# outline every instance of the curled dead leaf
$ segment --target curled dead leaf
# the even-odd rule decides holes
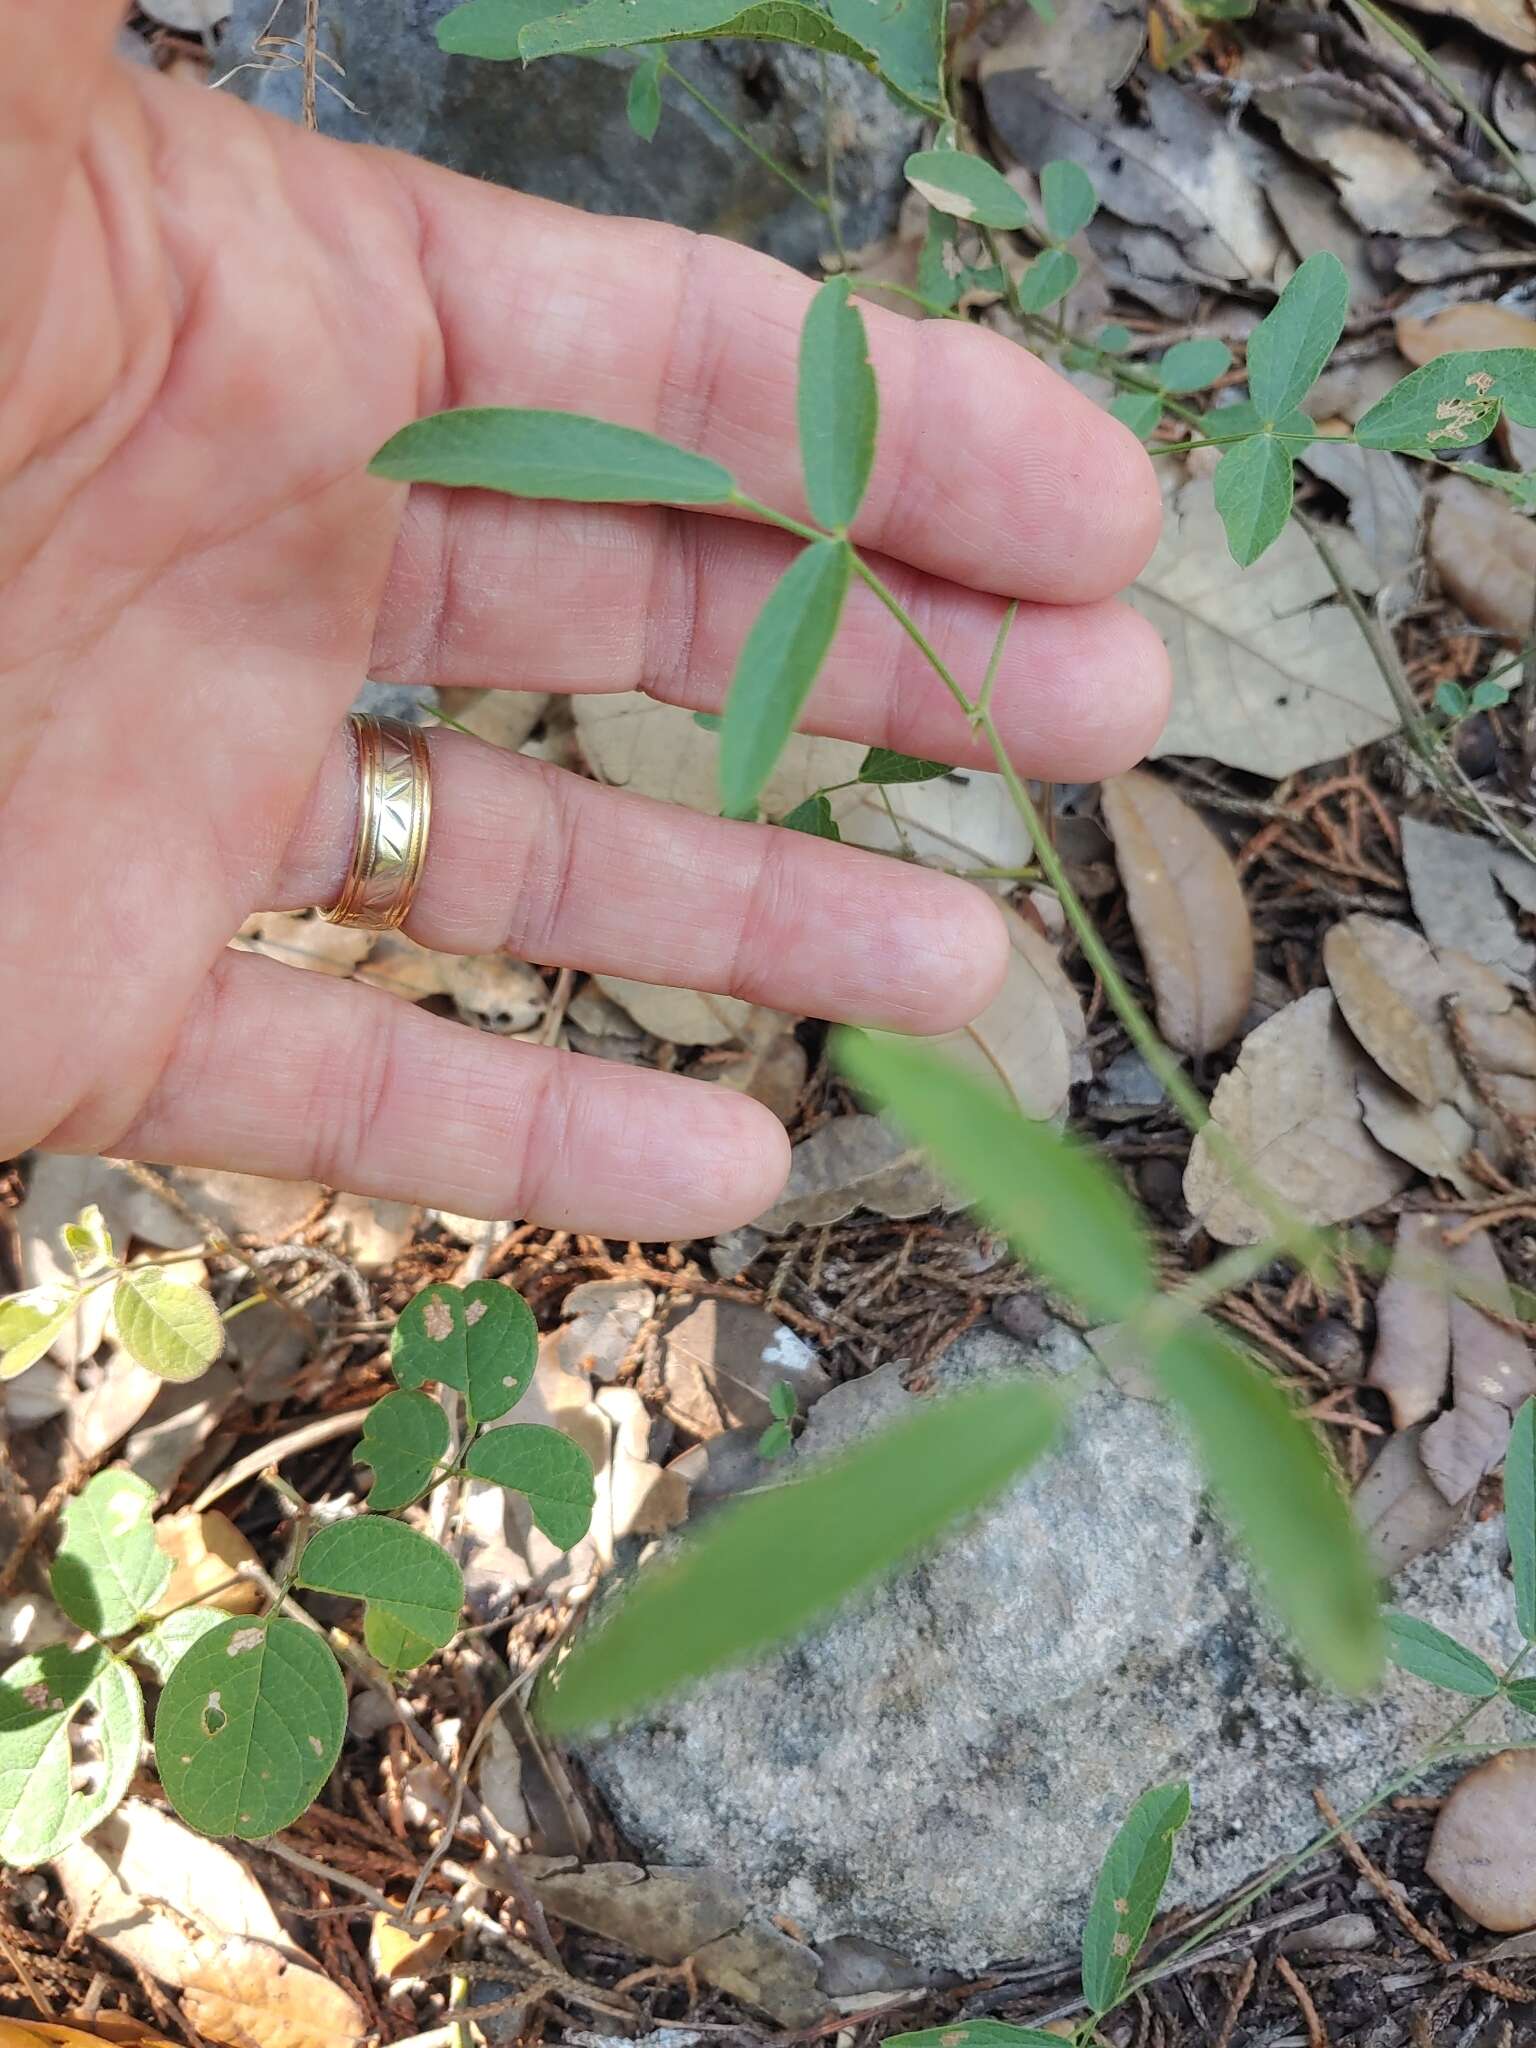
[[[1165,781],[1134,771],[1108,780],[1102,790],[1102,816],[1114,842],[1133,926],[1154,990],[1158,1025],[1165,1039],[1179,1051],[1201,1055],[1217,1050],[1237,1033],[1253,999],[1254,954],[1251,922],[1233,861],[1215,834]]]
[[[247,1937],[234,1937],[205,1959],[194,1982],[186,1983],[183,1993],[185,2016],[211,2042],[222,2048],[354,2048],[366,2041],[369,2030],[358,2002],[342,1985],[299,1963],[281,1950]]]
[[[1516,1409],[1536,1391],[1536,1366],[1524,1341],[1494,1315],[1515,1323],[1515,1306],[1497,1254],[1487,1234],[1479,1232],[1449,1253],[1453,1278],[1466,1283],[1493,1314],[1456,1294],[1449,1303],[1453,1406],[1427,1427],[1421,1443],[1421,1458],[1431,1479],[1449,1502],[1461,1502],[1485,1475],[1502,1463]]]
[[[1366,1379],[1387,1397],[1395,1429],[1406,1430],[1435,1413],[1444,1398],[1450,1373],[1450,1297],[1439,1218],[1429,1213],[1405,1212],[1399,1220],[1392,1264],[1376,1299],[1377,1341]]]

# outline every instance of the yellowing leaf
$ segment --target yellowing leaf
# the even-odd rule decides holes
[[[224,1328],[216,1306],[204,1288],[176,1281],[161,1266],[139,1265],[125,1270],[114,1289],[113,1310],[120,1340],[133,1359],[166,1380],[189,1381],[200,1377],[219,1356],[224,1344]]]

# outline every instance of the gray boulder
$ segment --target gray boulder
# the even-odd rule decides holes
[[[1148,1784],[1181,1776],[1191,1781],[1195,1811],[1176,1854],[1169,1901],[1201,1905],[1238,1886],[1318,1832],[1314,1784],[1345,1810],[1424,1748],[1456,1715],[1448,1696],[1398,1674],[1367,1702],[1334,1699],[1307,1683],[1254,1606],[1247,1580],[1204,1511],[1195,1464],[1159,1407],[1101,1387],[1083,1397],[1059,1448],[985,1516],[785,1654],[701,1685],[642,1722],[590,1745],[585,1759],[624,1828],[653,1862],[723,1865],[761,1906],[785,1914],[817,1943],[846,1935],[891,1946],[919,1963],[975,1972],[997,1961],[1074,1945],[1098,1862],[1123,1813]],[[1398,1604],[1506,1662],[1518,1644],[1499,1521],[1471,1528],[1401,1577]],[[919,1406],[890,1369],[832,1391],[812,1413],[797,1458],[822,1455]],[[1041,1351],[986,1329],[957,1342],[936,1371],[941,1389],[1041,1364]],[[1058,1325],[1043,1347],[1057,1370],[1081,1357],[1078,1341]],[[1499,1709],[1488,1712],[1488,1737],[1501,1737]]]
[[[344,67],[340,85],[355,110],[322,86],[317,115],[325,132],[400,148],[456,170],[600,213],[643,215],[748,241],[805,268],[830,241],[824,216],[796,196],[676,84],[664,83],[662,127],[649,145],[631,132],[624,112],[633,56],[541,60],[529,66],[446,57],[436,46],[435,27],[453,0],[397,0],[386,8],[366,0],[321,0],[322,44]],[[814,190],[822,190],[823,136],[818,58],[791,46],[737,40],[672,47],[669,59],[743,131]],[[854,247],[890,230],[901,201],[903,159],[917,144],[921,123],[856,64],[835,57],[828,60],[844,236]],[[299,107],[299,76],[254,48],[272,14],[271,0],[235,0],[227,47],[234,90],[256,103],[294,117]]]

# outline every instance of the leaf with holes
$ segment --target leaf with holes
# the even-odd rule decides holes
[[[1272,1378],[1220,1337],[1211,1325],[1195,1317],[1152,1347],[1152,1369],[1194,1445],[1222,1515],[1257,1568],[1275,1607],[1304,1656],[1319,1673],[1348,1692],[1362,1692],[1378,1678],[1384,1653],[1374,1573],[1362,1538],[1312,1427],[1293,1409]]]
[[[369,1515],[321,1529],[309,1541],[299,1560],[297,1584],[310,1589],[358,1599],[365,1603],[364,1640],[371,1654],[389,1669],[411,1669],[449,1641],[457,1628],[464,1597],[463,1578],[455,1561],[431,1540],[399,1521]]]
[[[67,1327],[75,1311],[77,1297],[73,1291],[49,1284],[0,1300],[0,1382],[17,1377],[43,1358]]]
[[[0,1863],[23,1869],[45,1861],[98,1824],[123,1798],[141,1756],[144,1733],[142,1694],[134,1675],[99,1643],[77,1651],[56,1647],[17,1661],[0,1679]],[[93,1713],[100,1766],[87,1788],[75,1789],[70,1724],[87,1712]]]
[[[1519,425],[1536,426],[1536,349],[1508,348],[1447,353],[1429,362],[1395,385],[1356,422],[1356,440],[1363,446],[1413,452],[1453,453],[1481,442],[1491,434],[1503,411]]]
[[[127,1654],[147,1667],[163,1686],[178,1662],[196,1642],[230,1618],[224,1609],[196,1606],[179,1608],[142,1633],[129,1645]]]
[[[1233,558],[1242,567],[1250,566],[1278,537],[1290,515],[1294,492],[1294,471],[1290,451],[1272,436],[1260,434],[1236,443],[1221,458],[1214,478],[1214,498]]]
[[[463,1461],[465,1470],[471,1475],[525,1495],[536,1526],[562,1550],[569,1550],[588,1533],[595,1496],[592,1462],[578,1444],[558,1430],[540,1425],[510,1425],[488,1433],[471,1446]]]
[[[936,1402],[790,1484],[750,1495],[721,1509],[671,1557],[648,1566],[619,1597],[607,1619],[581,1638],[539,1703],[540,1717],[561,1734],[631,1714],[678,1686],[795,1634],[853,1590],[932,1540],[948,1522],[981,1506],[1043,1455],[1060,1424],[1060,1404],[1045,1387],[1018,1380]]]
[[[1097,211],[1098,203],[1093,184],[1079,164],[1069,160],[1055,160],[1044,164],[1039,177],[1047,228],[1052,237],[1061,242],[1067,242],[1087,227]]]
[[[881,747],[871,747],[860,764],[857,777],[858,782],[865,785],[894,786],[925,782],[941,778],[953,772],[949,765],[935,761],[909,756]]]
[[[1500,1678],[1484,1659],[1433,1625],[1404,1614],[1390,1612],[1383,1616],[1388,1659],[1397,1667],[1442,1689],[1480,1699],[1493,1698],[1500,1690]]]
[[[1348,314],[1349,280],[1342,262],[1329,251],[1318,251],[1301,263],[1274,306],[1249,339],[1246,355],[1250,398],[1264,420],[1275,421],[1298,408],[1335,349]]]
[[[904,167],[906,179],[933,208],[947,216],[1004,231],[1018,230],[1029,224],[1029,206],[1001,172],[985,159],[956,150],[928,149],[907,157]]]
[[[943,1175],[975,1198],[982,1213],[1024,1259],[1096,1317],[1108,1321],[1122,1320],[1143,1304],[1151,1288],[1151,1268],[1137,1215],[1123,1188],[1092,1154],[1049,1125],[1028,1120],[998,1091],[921,1045],[895,1036],[840,1030],[832,1041],[835,1061],[860,1090],[930,1152]]]
[[[224,1347],[224,1327],[212,1298],[203,1287],[175,1280],[160,1267],[144,1265],[126,1269],[113,1291],[113,1313],[120,1341],[133,1359],[165,1380],[184,1382],[200,1378],[217,1359]]]
[[[337,1762],[346,1725],[347,1691],[334,1657],[320,1634],[284,1616],[260,1620],[232,1616],[187,1648],[174,1665],[161,1697],[155,1720],[155,1755],[162,1786],[179,1816],[203,1833],[259,1840],[289,1825],[312,1804]]]
[[[1526,1641],[1536,1641],[1536,1400],[1526,1400],[1515,1415],[1504,1465],[1504,1494],[1507,1538],[1510,1546],[1518,1624]]]
[[[1083,1992],[1095,2016],[1104,2014],[1120,2000],[1132,1965],[1144,1942],[1170,1871],[1175,1838],[1190,1815],[1190,1792],[1187,1783],[1171,1782],[1151,1788],[1139,1798],[1116,1835],[1100,1869],[1082,1940]]]
[[[781,827],[836,842],[841,842],[841,832],[834,818],[828,798],[823,792],[816,792],[796,805],[779,820]]]
[[[594,503],[708,504],[728,502],[734,492],[731,477],[719,464],[639,430],[573,413],[531,409],[486,407],[449,410],[406,425],[381,448],[370,465],[371,474],[396,480],[483,488],[527,498]]]
[[[626,115],[631,128],[643,141],[650,142],[657,132],[662,112],[660,81],[663,57],[659,54],[642,62],[632,75],[626,100]]]
[[[399,1391],[383,1397],[365,1417],[357,1459],[372,1468],[375,1478],[367,1499],[370,1510],[378,1512],[395,1510],[411,1504],[425,1493],[449,1447],[450,1431],[447,1416],[437,1401],[421,1391]]]
[[[828,540],[809,544],[797,556],[770,593],[747,636],[732,679],[726,707],[719,766],[722,807],[730,817],[749,816],[786,743],[823,662],[839,622],[851,572],[852,555],[846,541]]]
[[[115,1469],[96,1475],[63,1510],[63,1537],[49,1578],[54,1598],[70,1617],[94,1635],[108,1640],[124,1633],[152,1610],[171,1576],[172,1560],[155,1542],[151,1515],[157,1496],[154,1489],[130,1471]]]
[[[1042,314],[1068,293],[1078,280],[1080,268],[1077,258],[1065,249],[1046,248],[1034,259],[1019,281],[1018,296],[1020,307],[1027,314]]]
[[[436,1382],[463,1394],[471,1428],[496,1419],[516,1405],[531,1383],[537,1359],[538,1330],[527,1304],[512,1290],[494,1281],[476,1281],[464,1289],[437,1283],[417,1293],[401,1313],[391,1337],[391,1365],[395,1376],[406,1389]]]
[[[801,331],[797,398],[799,442],[808,503],[814,520],[839,531],[851,525],[862,501],[873,465],[878,417],[878,397],[863,316],[851,300],[848,280],[839,276],[822,285],[811,301]]]

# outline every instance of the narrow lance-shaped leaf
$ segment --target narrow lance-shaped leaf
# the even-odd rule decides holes
[[[127,1792],[144,1745],[143,1697],[133,1673],[98,1643],[79,1650],[54,1647],[16,1661],[0,1678],[0,1864],[24,1869],[46,1861],[108,1816]],[[94,1711],[99,1768],[89,1781],[76,1787],[70,1724],[88,1710]]]
[[[369,1515],[321,1529],[310,1539],[299,1560],[298,1584],[307,1588],[359,1599],[365,1603],[364,1641],[371,1654],[388,1668],[402,1670],[414,1667],[453,1638],[465,1597],[462,1575],[454,1559],[431,1540],[403,1523],[383,1516]]]
[[[1349,285],[1347,273],[1338,258],[1328,251],[1319,251],[1305,259],[1280,295],[1275,306],[1251,336],[1246,353],[1250,395],[1261,416],[1274,421],[1297,408],[1325,366],[1339,340],[1348,312]]]
[[[1440,1688],[1476,1698],[1493,1698],[1500,1689],[1500,1678],[1483,1658],[1431,1624],[1403,1614],[1389,1613],[1384,1616],[1387,1656],[1394,1665]]]
[[[1504,1468],[1504,1494],[1507,1538],[1510,1546],[1518,1625],[1526,1641],[1536,1641],[1536,1400],[1527,1400],[1517,1412],[1509,1441]]]
[[[834,1060],[858,1087],[931,1152],[945,1179],[974,1198],[985,1217],[1026,1261],[1100,1320],[1121,1321],[1142,1305],[1151,1287],[1151,1268],[1135,1209],[1124,1190],[1090,1153],[1052,1127],[1025,1119],[1002,1094],[920,1044],[899,1038],[842,1030],[833,1040]]]
[[[848,279],[839,276],[822,285],[811,302],[801,332],[797,399],[799,438],[808,504],[813,518],[826,527],[845,530],[854,520],[868,484],[874,458],[878,412],[878,397],[863,316],[851,300]]]
[[[1153,1369],[1194,1443],[1222,1514],[1258,1568],[1270,1598],[1306,1659],[1323,1675],[1348,1692],[1363,1691],[1379,1677],[1384,1647],[1373,1572],[1362,1538],[1313,1432],[1269,1377],[1224,1341],[1209,1324],[1196,1317],[1153,1348]]]
[[[426,1491],[449,1447],[450,1433],[447,1416],[437,1401],[421,1391],[397,1391],[378,1401],[365,1417],[357,1461],[372,1467],[375,1477],[367,1499],[371,1511],[388,1512],[411,1504]]]
[[[1092,181],[1077,163],[1067,160],[1056,160],[1045,164],[1040,175],[1041,194],[1048,231],[1058,241],[1067,242],[1088,226],[1097,210],[1098,202]]]
[[[681,1685],[793,1636],[853,1590],[932,1540],[949,1521],[979,1507],[1042,1455],[1060,1422],[1059,1402],[1045,1387],[1014,1383],[935,1402],[806,1477],[723,1507],[672,1557],[644,1568],[597,1627],[584,1637],[539,1699],[540,1718],[561,1733],[630,1715]]]
[[[568,1551],[585,1536],[590,1526],[595,1497],[593,1468],[585,1451],[567,1435],[548,1426],[513,1424],[488,1432],[471,1446],[464,1459],[464,1469],[473,1476],[521,1493],[527,1500],[535,1524],[556,1546]]]
[[[631,76],[626,103],[626,114],[630,127],[644,141],[650,142],[657,132],[662,112],[660,81],[663,57],[659,54],[642,62]]]
[[[165,1793],[179,1815],[200,1832],[254,1840],[279,1832],[310,1806],[336,1765],[346,1727],[347,1691],[334,1657],[320,1634],[285,1616],[233,1617],[205,1633],[181,1654],[165,1684],[155,1721],[156,1763]]]
[[[1220,458],[1214,481],[1214,501],[1223,523],[1232,557],[1241,566],[1250,566],[1279,537],[1291,512],[1294,490],[1294,472],[1290,450],[1269,434],[1258,434],[1233,446]]]
[[[514,1407],[531,1382],[537,1360],[537,1328],[530,1309],[514,1291],[494,1281],[476,1281],[464,1289],[436,1283],[418,1293],[400,1314],[391,1337],[391,1367],[406,1389],[433,1382],[454,1388],[465,1396],[467,1416],[472,1427],[494,1420]]]
[[[1187,1783],[1172,1782],[1151,1788],[1140,1797],[1115,1836],[1100,1870],[1083,1936],[1082,1953],[1084,1995],[1095,2015],[1106,2012],[1120,2000],[1132,1965],[1146,1938],[1171,1867],[1175,1838],[1190,1814],[1190,1793]]]
[[[1062,2035],[993,2020],[978,2019],[889,2036],[884,2048],[1061,2048]]]
[[[96,1636],[108,1639],[122,1635],[151,1610],[170,1579],[172,1560],[155,1542],[152,1520],[156,1491],[131,1471],[115,1469],[96,1475],[63,1511],[63,1537],[49,1577],[54,1599],[75,1622]]]
[[[224,1327],[215,1303],[203,1286],[176,1280],[160,1266],[140,1265],[124,1270],[113,1291],[113,1314],[119,1338],[133,1359],[164,1379],[182,1383],[200,1378],[223,1351]]]
[[[956,150],[929,150],[917,152],[907,158],[904,169],[907,180],[934,209],[951,217],[1000,230],[1014,231],[1027,225],[1031,215],[1026,201],[993,165],[979,157]]]
[[[750,813],[783,748],[822,665],[839,622],[851,571],[851,551],[844,540],[827,540],[806,545],[774,587],[749,632],[732,680],[726,706],[719,770],[723,810],[736,818]]]
[[[598,503],[710,504],[727,502],[734,492],[731,476],[720,464],[642,431],[573,413],[532,409],[483,407],[448,410],[410,423],[384,444],[369,466],[372,474],[397,480],[484,488],[528,498]]]

